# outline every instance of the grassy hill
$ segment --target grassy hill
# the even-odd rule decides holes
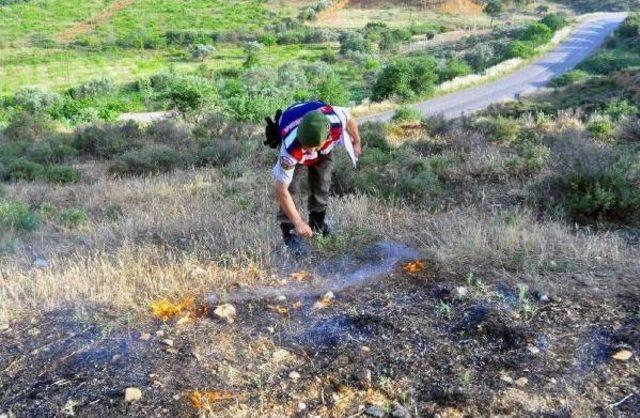
[[[336,234],[307,241],[308,256],[293,258],[280,246],[270,172],[277,155],[262,144],[262,128],[199,109],[198,117],[150,123],[87,123],[65,130],[44,111],[33,111],[53,97],[22,94],[15,99],[25,108],[0,132],[0,412],[20,416],[52,416],[69,410],[79,416],[151,416],[160,412],[174,416],[245,417],[317,415],[322,416],[497,416],[635,416],[640,404],[638,385],[640,341],[639,166],[640,111],[639,70],[631,56],[638,53],[640,19],[633,15],[614,33],[604,47],[575,73],[557,80],[552,90],[454,121],[421,117],[403,108],[389,124],[363,124],[364,154],[354,172],[345,153],[337,151],[329,216]],[[215,315],[215,309],[228,302],[236,309],[232,322]],[[97,82],[69,93],[79,97],[111,86]],[[171,83],[170,74],[153,80],[155,84]]]

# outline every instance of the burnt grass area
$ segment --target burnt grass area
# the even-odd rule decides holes
[[[211,316],[180,322],[133,318],[114,313],[108,306],[73,308],[43,313],[28,319],[14,321],[0,333],[0,413],[18,417],[53,416],[101,417],[112,416],[300,416],[366,416],[374,404],[386,416],[482,416],[499,415],[560,417],[593,415],[606,416],[637,416],[640,406],[640,369],[636,355],[624,362],[611,357],[622,348],[637,353],[640,349],[640,299],[637,291],[596,292],[586,287],[569,292],[562,282],[581,283],[575,274],[554,273],[555,289],[534,288],[523,290],[497,272],[475,272],[472,280],[461,272],[439,271],[427,263],[425,270],[411,275],[399,269],[377,280],[336,292],[334,301],[322,309],[314,308],[315,295],[285,300],[249,299],[236,303],[237,319],[232,325]],[[227,394],[224,399],[195,407],[190,400],[194,390]],[[125,403],[124,393],[127,387],[140,388],[142,399]],[[617,286],[632,279],[622,273],[610,272],[609,281]]]

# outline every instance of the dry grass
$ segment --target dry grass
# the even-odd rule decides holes
[[[216,170],[183,171],[154,177],[123,179],[111,179],[100,173],[100,167],[91,165],[83,168],[96,174],[93,182],[56,188],[40,184],[19,184],[8,187],[8,199],[27,202],[35,208],[47,201],[56,208],[83,207],[90,213],[91,223],[76,229],[63,229],[54,222],[46,223],[31,236],[4,236],[4,243],[12,242],[16,250],[2,259],[0,289],[0,320],[6,320],[26,310],[45,309],[81,301],[110,304],[123,309],[146,310],[150,302],[158,298],[193,293],[223,293],[234,284],[265,285],[275,281],[282,266],[278,250],[280,243],[274,219],[275,203],[272,198],[268,176],[263,173],[247,173],[238,177],[226,177]],[[568,259],[582,268],[634,260],[631,250],[616,236],[608,234],[575,233],[570,227],[558,222],[536,220],[534,216],[526,211],[505,214],[482,206],[454,210],[433,214],[410,207],[386,204],[365,196],[352,196],[331,202],[331,215],[339,227],[377,225],[376,229],[385,239],[411,243],[424,253],[434,255],[440,264],[457,267],[469,265],[502,266],[523,255],[530,266],[547,266],[555,260]],[[104,210],[108,205],[117,205],[123,213],[122,218],[113,222],[105,219]],[[44,255],[52,265],[45,269],[31,268],[34,253]]]

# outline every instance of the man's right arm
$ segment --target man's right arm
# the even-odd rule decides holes
[[[297,234],[302,237],[310,238],[313,234],[308,224],[302,218],[288,189],[290,184],[293,180],[293,177],[297,161],[285,154],[281,154],[278,161],[275,166],[273,172],[275,179],[274,186],[279,204],[282,210],[295,228]]]
[[[281,208],[295,228],[297,235],[307,238],[311,237],[314,234],[308,224],[303,220],[298,211],[291,195],[288,190],[288,184],[276,180],[275,183],[276,194]]]

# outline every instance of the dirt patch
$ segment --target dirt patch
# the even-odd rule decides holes
[[[377,0],[371,1],[355,0],[345,1],[349,7],[356,8],[380,8],[391,5],[394,6],[405,7],[409,6],[420,9],[429,9],[449,13],[469,15],[477,15],[481,14],[483,9],[482,5],[471,0],[413,0],[408,2],[404,0]]]
[[[97,26],[110,20],[114,14],[132,4],[136,0],[117,0],[91,18],[77,24],[64,30],[64,31],[57,35],[57,40],[64,42],[69,42],[81,35],[90,32]]]

